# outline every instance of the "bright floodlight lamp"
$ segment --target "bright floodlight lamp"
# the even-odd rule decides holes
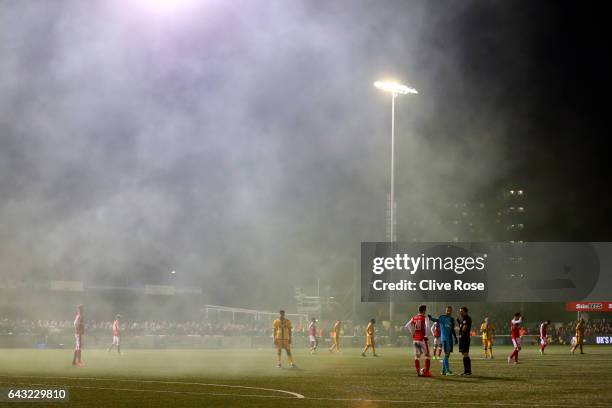
[[[117,2],[123,6],[125,3],[139,13],[155,19],[172,19],[188,15],[190,11],[197,6],[198,2],[197,0],[127,0],[129,1]]]
[[[377,81],[373,83],[375,87],[384,91],[389,92],[395,95],[403,94],[401,95],[410,94],[418,94],[417,90],[400,83],[396,82],[386,81]]]

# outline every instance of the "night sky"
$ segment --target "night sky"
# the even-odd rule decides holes
[[[510,76],[515,95],[507,95],[507,100],[517,99],[511,109],[520,109],[530,106],[525,123],[516,129],[516,139],[513,144],[517,155],[524,156],[521,169],[511,176],[525,179],[536,210],[530,217],[532,224],[529,239],[535,241],[606,241],[610,239],[608,223],[610,194],[606,186],[610,178],[609,166],[605,164],[607,155],[604,120],[605,98],[608,88],[605,73],[610,69],[607,63],[603,11],[591,6],[579,6],[570,2],[545,3],[525,2],[513,12],[526,22],[523,30],[520,24],[513,29],[513,36],[525,38],[520,51],[530,58],[524,70]],[[489,45],[502,50],[507,37],[498,36]],[[500,62],[496,57],[484,62],[490,71]],[[503,26],[503,17],[497,23]]]
[[[371,86],[376,79],[395,78],[419,89],[419,95],[399,97],[396,104],[398,239],[417,236],[426,240],[448,240],[454,232],[442,221],[452,217],[448,203],[487,201],[509,187],[527,191],[528,224],[524,236],[533,241],[609,241],[610,173],[607,157],[607,53],[605,11],[571,2],[430,1],[200,1],[181,0],[174,9],[145,7],[143,0],[0,3],[0,277],[9,280],[79,279],[93,285],[175,284],[202,287],[212,303],[269,307],[291,300],[295,285],[311,292],[318,276],[326,292],[338,295],[352,278],[352,266],[361,242],[385,240],[385,197],[389,186],[390,98]],[[169,282],[168,270],[179,271]]]

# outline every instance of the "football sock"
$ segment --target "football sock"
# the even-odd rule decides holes
[[[469,356],[464,356],[463,358],[464,372],[467,373],[471,373],[471,361]]]
[[[414,361],[417,374],[421,373],[420,372],[420,361],[419,359],[415,359]]]
[[[428,372],[430,371],[430,359],[428,358],[426,358],[425,363],[425,371]]]

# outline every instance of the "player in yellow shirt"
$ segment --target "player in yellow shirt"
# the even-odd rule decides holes
[[[281,369],[281,353],[283,349],[286,351],[287,359],[290,364],[291,368],[295,368],[296,366],[293,361],[290,347],[292,340],[292,326],[291,321],[285,318],[285,311],[280,309],[279,318],[274,320],[273,324],[274,332],[274,343],[277,350],[277,367]]]
[[[576,328],[576,341],[571,350],[571,352],[573,355],[577,347],[580,347],[580,354],[584,354],[583,349],[584,334],[585,324],[584,319],[580,318],[577,323]]]
[[[362,357],[366,357],[366,353],[369,348],[372,348],[373,354],[374,357],[378,357],[378,356],[375,351],[375,342],[374,338],[375,330],[375,319],[371,319],[365,331],[366,337],[366,345],[362,353]]]
[[[489,358],[493,359],[492,346],[494,338],[495,332],[495,326],[489,322],[489,318],[485,317],[484,321],[480,327],[480,332],[482,336],[482,340],[484,351],[485,359]]]
[[[339,352],[340,352],[340,347],[341,325],[341,321],[337,320],[334,324],[331,334],[332,345],[331,346],[329,350],[331,353],[335,350]]]

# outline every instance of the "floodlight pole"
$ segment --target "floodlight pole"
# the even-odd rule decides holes
[[[395,242],[394,227],[394,217],[395,213],[394,204],[394,123],[395,111],[394,107],[395,103],[394,102],[397,95],[396,93],[392,93],[391,126],[391,175],[390,198],[390,217],[391,221],[390,230],[390,236],[391,242]]]
[[[393,253],[395,240],[395,214],[394,173],[394,138],[395,100],[397,96],[397,92],[392,92],[391,95],[392,99],[391,110],[391,168],[390,191],[390,225],[389,229],[390,233],[391,250]],[[389,321],[393,322],[393,305],[392,292],[390,292],[389,305]],[[391,279],[393,275],[391,272]]]
[[[391,252],[394,252],[396,238],[395,233],[395,197],[394,174],[394,152],[395,148],[394,133],[395,111],[395,98],[400,94],[418,94],[418,90],[396,82],[376,81],[373,86],[386,92],[390,92],[392,97],[391,112],[391,175],[390,186],[389,209],[389,240],[391,244],[390,247]],[[389,320],[393,321],[393,305],[392,296],[393,292],[390,292],[389,297]],[[391,270],[390,275],[391,282],[393,278]]]

